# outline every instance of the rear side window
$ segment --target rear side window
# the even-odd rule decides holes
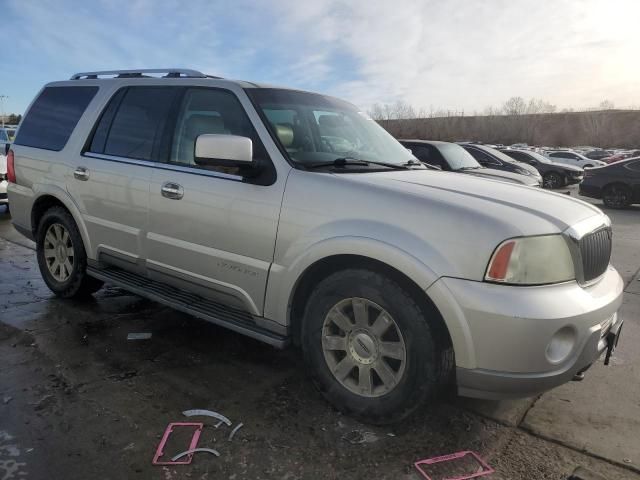
[[[130,87],[125,90],[119,91],[111,100],[104,112],[96,128],[89,150],[91,152],[135,159],[155,161],[162,161],[170,141],[164,130],[169,119],[170,111],[179,89],[168,87]]]
[[[48,150],[59,151],[63,149],[82,115],[90,102],[98,91],[98,87],[88,86],[74,86],[70,87],[46,87],[35,101],[22,123],[15,144]]]

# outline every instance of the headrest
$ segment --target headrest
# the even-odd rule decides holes
[[[289,148],[293,144],[294,136],[293,130],[290,126],[282,124],[275,124],[274,127],[276,134],[278,138],[285,148]]]
[[[219,116],[199,114],[195,114],[190,116],[187,122],[186,129],[186,135],[194,138],[202,134],[221,134],[225,133],[225,127],[222,118]]]
[[[318,119],[319,125],[329,127],[340,127],[345,125],[345,121],[341,116],[337,115],[320,115]]]

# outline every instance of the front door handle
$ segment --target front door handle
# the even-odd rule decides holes
[[[162,185],[161,192],[162,196],[171,199],[178,200],[183,198],[184,194],[184,190],[182,186],[176,183],[172,182],[166,182]]]
[[[74,177],[78,180],[85,181],[89,179],[89,173],[86,167],[77,167],[75,171],[74,172]]]

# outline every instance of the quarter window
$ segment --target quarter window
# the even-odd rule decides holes
[[[59,151],[64,148],[86,108],[97,92],[99,87],[81,86],[73,86],[71,87],[46,87],[35,101],[21,124],[15,143],[21,145],[48,150]]]
[[[640,172],[640,161],[634,161],[636,162],[631,162],[624,166],[628,169],[636,172]]]

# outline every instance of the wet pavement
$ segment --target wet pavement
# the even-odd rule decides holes
[[[425,408],[406,422],[385,428],[363,425],[334,411],[318,394],[306,376],[299,353],[292,349],[281,351],[112,287],[104,288],[90,300],[81,302],[56,299],[42,283],[31,243],[12,230],[8,213],[0,212],[0,479],[241,479],[419,479],[411,465],[417,460],[468,449],[480,453],[496,471],[489,479],[565,479],[579,464],[610,479],[640,479],[640,375],[638,371],[640,330],[640,282],[634,279],[640,267],[640,208],[624,212],[608,212],[614,221],[615,241],[614,262],[630,285],[625,299],[626,331],[611,368],[597,364],[583,382],[569,384],[533,400],[496,403],[453,399]],[[220,457],[197,453],[190,466],[155,466],[150,463],[168,422],[197,421],[205,424],[198,446],[218,449]],[[245,424],[229,442],[231,428],[204,417],[185,418],[180,412],[195,408],[211,409],[226,415],[234,425]],[[165,450],[172,455],[186,448],[189,439],[180,435]],[[127,340],[128,333],[152,332],[150,340]]]

